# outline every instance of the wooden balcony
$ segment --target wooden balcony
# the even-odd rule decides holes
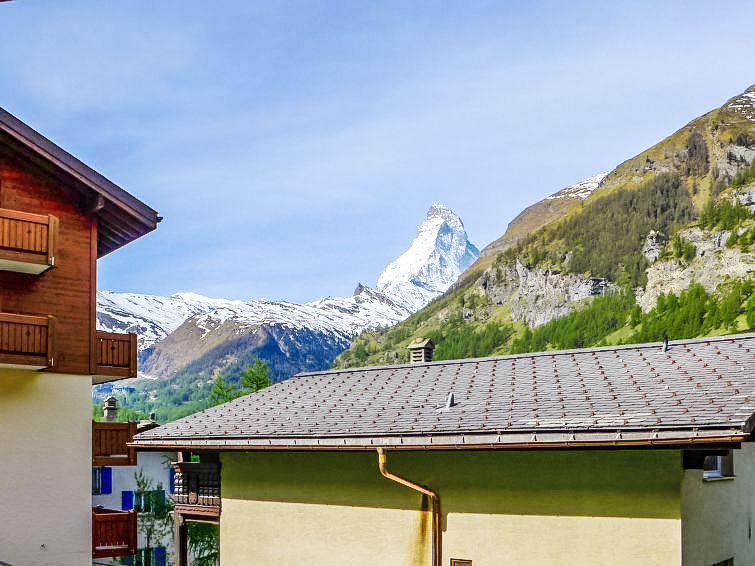
[[[179,513],[214,518],[220,517],[220,475],[219,462],[209,462],[178,462],[173,464],[175,471],[175,485],[174,500],[175,508]]]
[[[54,363],[54,336],[55,318],[48,316],[35,316],[4,313],[0,313],[0,366],[33,369],[41,369],[53,367]]]
[[[92,421],[92,466],[132,466],[137,464],[136,454],[134,449],[128,446],[137,431],[137,422],[133,421],[127,422],[96,422]]]
[[[95,340],[93,347],[94,356],[93,367],[94,383],[100,383],[117,379],[137,377],[137,335],[133,333],[123,334],[100,331],[96,331]]]
[[[34,214],[0,208],[0,270],[20,272],[30,274],[39,274],[54,266],[56,243],[58,235],[58,220],[55,216]]]
[[[137,513],[133,511],[120,511],[108,509],[101,507],[93,507],[92,512],[92,558],[100,558],[132,555],[137,552]]]

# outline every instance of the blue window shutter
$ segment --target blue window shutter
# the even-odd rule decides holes
[[[133,491],[122,491],[122,510],[126,511],[134,508],[134,495]]]
[[[175,470],[171,465],[170,469],[170,473],[169,488],[170,493],[175,493]]]
[[[160,547],[156,547],[154,550],[154,554],[155,558],[154,566],[166,566],[166,552],[164,548]]]
[[[164,489],[160,490],[159,489],[159,494],[158,498],[162,506],[163,505],[164,505],[166,500],[165,493],[166,493]]]
[[[100,494],[108,494],[112,493],[112,468],[108,467],[101,467],[101,487]]]

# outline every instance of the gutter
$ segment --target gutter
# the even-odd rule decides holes
[[[434,491],[387,471],[386,452],[383,448],[377,448],[379,469],[380,473],[385,477],[421,493],[429,497],[432,502],[432,549],[431,566],[441,566],[442,558],[442,551],[440,501],[439,495]]]

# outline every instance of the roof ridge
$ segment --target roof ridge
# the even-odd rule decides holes
[[[466,358],[446,360],[437,360],[430,362],[396,364],[377,366],[367,366],[305,372],[300,372],[291,376],[294,377],[329,374],[347,373],[358,371],[374,371],[415,367],[445,365],[457,365],[474,362],[491,361],[551,356],[581,353],[599,352],[642,348],[649,349],[662,346],[663,342],[650,342],[644,343],[598,346],[594,347],[544,351],[473,358]],[[711,342],[727,341],[741,339],[755,338],[755,332],[683,339],[669,340],[669,346]]]

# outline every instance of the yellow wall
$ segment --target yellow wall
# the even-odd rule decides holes
[[[679,451],[491,451],[483,452],[459,451],[451,452],[389,452],[388,469],[436,489],[441,495],[443,519],[443,565],[449,564],[451,558],[472,559],[475,566],[497,566],[504,563],[543,565],[627,564],[664,565],[681,564],[681,456]],[[422,496],[379,475],[376,453],[255,452],[222,454],[221,564],[225,565],[321,565],[410,566],[430,564],[430,516]]]
[[[0,463],[0,561],[17,566],[80,566],[91,561],[91,377],[51,374],[0,368],[0,443],[3,453]]]
[[[709,481],[703,481],[701,470],[686,470],[682,486],[683,552],[685,566],[707,566],[733,557],[735,565],[755,565],[755,522],[752,515],[755,510],[755,449],[752,443],[744,443],[741,449],[734,451],[734,478]]]

